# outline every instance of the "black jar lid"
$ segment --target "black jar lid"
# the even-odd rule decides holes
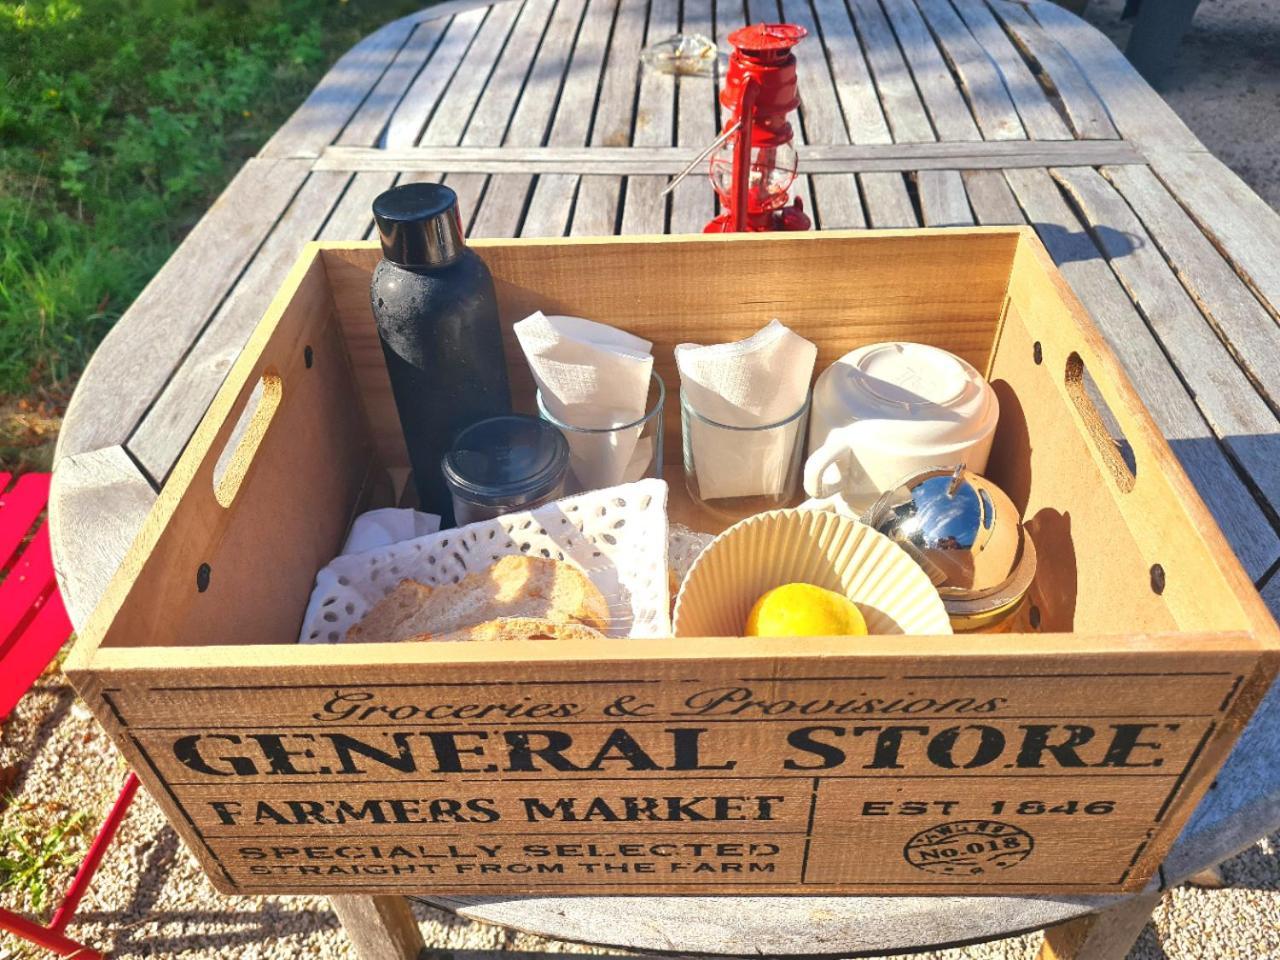
[[[568,443],[558,428],[538,418],[520,415],[506,415],[480,421],[461,431],[443,460],[442,469],[447,482],[456,494],[470,501],[488,506],[517,508],[537,501],[551,492],[561,483],[567,471],[569,456]]]
[[[458,258],[465,246],[463,239],[456,193],[450,188],[440,183],[418,182],[398,186],[383,192],[373,201],[373,211],[385,260],[408,267],[435,267],[447,265]]]

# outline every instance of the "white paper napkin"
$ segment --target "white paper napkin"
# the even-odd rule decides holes
[[[536,312],[514,325],[514,332],[524,352],[548,412],[562,422],[575,427],[596,429],[621,427],[641,419],[646,412],[653,363],[651,342],[604,324],[577,317],[549,316]],[[599,489],[642,478],[653,456],[652,442],[639,443],[642,426],[598,434],[567,432],[573,474],[583,490]]]
[[[405,540],[435,533],[440,529],[440,516],[405,508],[379,508],[360,514],[354,521],[339,555],[352,554],[383,547]]]
[[[683,343],[674,349],[684,397],[694,411],[712,421],[734,427],[754,427],[777,423],[798,411],[805,402],[817,355],[817,347],[775,319],[755,334],[743,341],[707,346]],[[706,499],[779,494],[784,491],[791,452],[801,439],[803,424],[800,419],[782,428],[757,433],[720,429],[690,417],[688,429],[701,495]]]

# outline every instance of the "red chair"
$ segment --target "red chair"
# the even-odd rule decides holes
[[[41,518],[48,499],[50,474],[25,474],[9,489],[11,475],[0,471],[0,607],[0,721],[4,720],[49,664],[73,630],[60,597],[54,576],[47,525]],[[103,960],[103,955],[63,935],[136,793],[139,781],[130,771],[117,798],[94,839],[63,900],[46,926],[0,907],[0,928],[57,954],[85,960]]]

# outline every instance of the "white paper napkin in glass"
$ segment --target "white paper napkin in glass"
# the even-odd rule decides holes
[[[608,429],[635,423],[645,415],[653,363],[651,342],[610,326],[578,317],[545,315],[539,311],[514,325],[514,332],[525,354],[547,411],[565,424],[581,428]],[[570,448],[570,467],[583,490],[598,489],[636,480],[643,476],[653,456],[651,441],[639,442],[642,426],[603,433],[565,432]]]
[[[776,423],[799,411],[806,400],[817,354],[816,346],[775,319],[747,340],[709,346],[681,344],[674,349],[684,397],[694,411],[709,420],[733,427],[758,427]],[[772,495],[783,492],[794,444],[802,441],[802,418],[775,430],[754,432],[721,429],[690,417],[687,427],[703,499]]]

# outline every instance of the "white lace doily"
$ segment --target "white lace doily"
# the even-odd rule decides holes
[[[713,534],[695,531],[681,524],[672,524],[669,529],[668,539],[669,547],[669,564],[677,586],[683,582],[694,562],[715,538]]]
[[[457,582],[467,575],[487,569],[502,556],[521,553],[577,563],[610,603],[609,637],[670,637],[670,598],[667,570],[667,483],[657,479],[646,480],[583,494],[535,509],[403,541],[388,546],[336,558],[319,572],[301,631],[300,643],[340,643],[349,627],[358,622],[373,605],[407,577],[432,586]]]

